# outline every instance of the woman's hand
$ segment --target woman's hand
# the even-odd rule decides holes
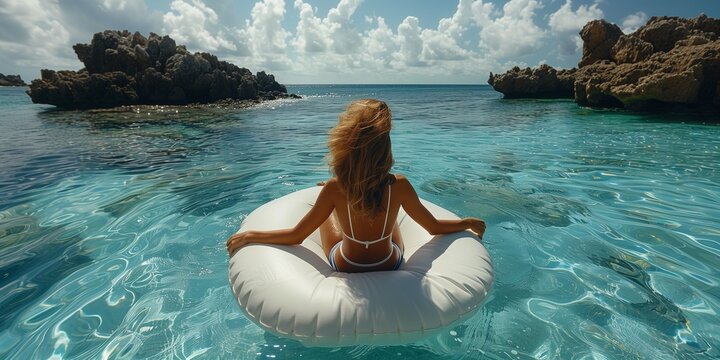
[[[476,218],[469,218],[465,219],[468,223],[470,230],[476,233],[481,240],[482,240],[484,233],[486,229],[486,225],[484,221],[480,219]]]
[[[242,232],[234,235],[229,238],[226,243],[227,249],[230,257],[232,257],[236,251],[247,244],[248,232]]]

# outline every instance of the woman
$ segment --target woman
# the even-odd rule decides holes
[[[401,265],[404,251],[403,241],[395,220],[401,206],[410,217],[432,234],[445,234],[470,229],[482,238],[486,225],[481,219],[469,218],[458,220],[438,220],[423,206],[410,182],[403,176],[389,173],[393,162],[390,137],[391,123],[391,111],[384,102],[372,99],[363,99],[349,104],[345,112],[340,115],[338,125],[331,130],[328,144],[329,150],[329,164],[335,176],[323,184],[315,204],[294,228],[269,231],[247,231],[233,235],[227,241],[227,249],[231,255],[241,247],[249,243],[259,243],[293,245],[299,244],[319,227],[324,252],[335,271],[356,272],[395,270]]]

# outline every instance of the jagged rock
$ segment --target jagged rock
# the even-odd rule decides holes
[[[234,88],[232,79],[227,76],[225,72],[218,69],[215,69],[212,74],[212,77],[210,83],[208,95],[211,102],[221,100],[227,98],[239,98],[235,93],[237,91],[235,86]]]
[[[720,41],[697,45],[679,46],[666,53],[658,51],[645,61],[636,63],[626,63],[618,65],[608,61],[590,65],[579,70],[576,78],[575,89],[575,98],[578,103],[584,105],[607,107],[621,107],[635,109],[648,109],[660,103],[693,106],[711,105],[717,97],[717,85],[720,78]]]
[[[179,103],[181,99],[174,97],[171,98],[169,95],[174,86],[172,80],[167,76],[161,73],[152,67],[147,67],[143,73],[137,75],[138,91],[139,97],[144,100],[143,102],[150,104]]]
[[[134,53],[137,64],[137,70],[140,72],[151,66],[152,64],[150,57],[146,50],[140,44],[136,44],[134,48]]]
[[[655,17],[633,34],[620,37],[613,48],[613,63],[594,64],[581,69],[578,73],[575,88],[575,97],[577,102],[584,105],[608,107],[619,107],[639,109],[650,109],[660,104],[679,105],[694,107],[718,106],[715,100],[718,96],[718,83],[720,79],[720,43],[717,39],[716,31],[720,30],[720,21],[702,15],[692,20],[673,17]]]
[[[133,76],[139,69],[138,62],[134,50],[127,46],[123,45],[119,45],[116,49],[105,49],[105,65],[102,72],[106,72],[119,71]]]
[[[624,108],[642,110],[661,110],[669,106],[682,106],[686,108],[709,108],[720,111],[720,21],[702,15],[694,19],[686,19],[674,17],[653,17],[633,34],[621,35],[618,27],[601,20],[590,21],[580,33],[584,41],[583,54],[579,69],[565,75],[573,79],[572,94],[578,104],[587,106]],[[555,97],[560,71],[557,79],[552,76],[539,76],[535,74],[552,74],[552,70],[544,67],[535,70],[514,68],[501,75],[491,75],[489,82],[496,90],[504,93],[506,97]]]
[[[42,78],[33,80],[31,87],[35,88],[33,102],[52,104],[62,107],[74,108],[76,103],[90,103],[97,104],[97,107],[112,107],[127,104],[134,104],[138,102],[138,96],[135,90],[135,83],[134,79],[121,72],[114,72],[90,74],[86,71],[75,72],[71,71],[62,71],[42,70]]]
[[[163,70],[160,66],[164,66],[164,62],[157,61],[160,55],[160,48],[159,44],[161,38],[156,34],[151,32],[148,38],[147,45],[145,49],[149,56],[152,66],[156,68],[159,72]]]
[[[193,85],[195,79],[211,70],[210,63],[200,56],[184,54],[175,54],[168,59],[165,66],[165,72],[173,81],[177,85],[185,89],[190,89]]]
[[[694,35],[692,35],[686,39],[680,40],[676,42],[676,46],[685,46],[700,45],[705,44],[713,40],[711,40],[704,36]]]
[[[202,58],[210,63],[211,68],[215,69],[219,69],[223,71],[227,69],[219,67],[221,66],[221,65],[216,56],[205,52],[201,52],[197,54],[202,57]]]
[[[604,20],[594,20],[587,23],[579,33],[583,41],[583,56],[577,67],[581,67],[592,64],[600,60],[612,60],[611,50],[617,41],[623,33],[619,27]]]
[[[267,74],[263,71],[259,71],[256,76],[258,86],[258,90],[268,92],[276,91],[286,93],[287,91],[284,85],[282,85],[277,82],[272,74]]]
[[[515,67],[504,74],[490,74],[489,84],[493,86],[495,90],[503,93],[505,98],[573,98],[574,73],[577,69],[563,70],[557,70],[544,64],[535,69]]]
[[[613,61],[618,64],[627,63],[635,63],[648,59],[653,53],[653,45],[636,37],[626,35],[622,35],[617,41],[611,49],[611,56]]]
[[[87,99],[83,102],[90,103],[99,104],[99,107],[113,107],[128,104],[136,104],[139,98],[136,92],[136,86],[134,78],[129,76],[125,73],[117,71],[113,72],[99,73],[90,75],[87,88]]]
[[[159,45],[159,56],[158,61],[165,62],[176,53],[177,47],[175,41],[166,35],[161,38]]]
[[[574,83],[574,98],[577,103],[584,106],[609,107],[622,107],[622,103],[614,97],[607,95],[602,91],[605,87],[603,79],[598,74],[609,71],[615,68],[615,64],[608,60],[604,60],[585,67],[579,70],[576,74],[576,79]]]
[[[91,44],[76,44],[73,48],[78,56],[79,60],[83,62],[86,70],[90,73],[99,73],[120,70],[115,68],[107,67],[106,62],[114,62],[117,55],[117,48],[121,43],[121,38],[122,34],[114,31],[104,31],[106,32],[94,34]]]
[[[5,75],[1,73],[0,74],[0,86],[27,86],[27,84],[21,79],[20,75]]]
[[[178,45],[172,38],[151,33],[146,38],[138,32],[108,30],[94,35],[90,44],[77,44],[72,47],[86,68],[78,72],[41,70],[42,77],[33,81],[28,92],[33,102],[50,104],[66,108],[96,108],[135,104],[171,104],[204,103],[228,99],[253,99],[275,97],[288,97],[286,87],[275,81],[274,76],[261,71],[255,77],[249,70],[224,61],[219,61],[213,54],[188,52],[184,45]]]
[[[240,99],[252,99],[258,97],[257,83],[255,77],[252,76],[252,74],[247,74],[242,76],[240,84],[238,88],[239,96]]]
[[[133,35],[132,38],[131,42],[131,46],[135,47],[136,46],[144,47],[147,46],[147,38],[146,38],[140,33],[136,31]]]
[[[672,49],[677,41],[687,38],[690,33],[685,21],[675,18],[662,18],[654,17],[649,20],[647,24],[637,31],[637,37],[642,40],[652,45],[656,51],[668,51]]]
[[[701,31],[701,32],[713,34],[717,37],[720,37],[720,19],[715,19],[707,17],[705,14],[701,14],[701,15],[695,18],[690,20],[690,27],[695,30]]]

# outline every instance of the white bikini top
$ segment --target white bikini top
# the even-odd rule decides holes
[[[352,236],[348,235],[343,232],[343,235],[348,239],[357,243],[364,244],[366,249],[371,245],[385,240],[389,238],[392,240],[392,230],[387,236],[385,233],[389,212],[390,208],[391,194],[391,185],[388,185],[388,203],[386,209],[386,214],[383,227],[382,233],[379,239],[369,241],[365,241],[359,240],[355,238],[353,229],[349,203],[347,205],[348,215],[348,219],[350,224],[351,234]]]

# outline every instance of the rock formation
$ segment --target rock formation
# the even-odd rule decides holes
[[[557,70],[544,64],[535,69],[528,68],[522,69],[515,67],[504,74],[490,74],[489,83],[498,91],[502,92],[506,98],[573,98],[575,75],[576,69],[568,70]]]
[[[0,86],[27,86],[27,84],[21,79],[20,75],[5,75],[1,73],[0,74]]]
[[[41,70],[41,79],[32,80],[28,94],[34,103],[49,104],[64,108],[105,108],[123,105],[144,104],[171,104],[208,103],[226,99],[272,99],[289,96],[285,87],[275,81],[274,76],[261,71],[254,75],[249,70],[218,59],[209,53],[189,53],[183,45],[177,45],[172,38],[151,33],[147,39],[138,32],[108,30],[94,35],[90,44],[77,44],[72,48],[86,67],[78,71],[65,71]]]
[[[574,98],[579,105],[602,107],[613,107],[644,110],[661,109],[668,106],[681,106],[687,108],[707,108],[720,111],[720,21],[702,15],[691,20],[675,17],[653,17],[633,34],[623,34],[618,27],[603,20],[594,20],[585,25],[580,33],[583,40],[583,56],[579,63],[579,69],[568,70],[564,73],[573,78],[573,89],[567,97]],[[537,69],[513,69],[501,75],[491,75],[489,82],[496,90],[504,93],[506,97],[555,97],[559,94],[568,94],[564,86],[571,80],[559,81],[551,76],[529,76],[536,73],[553,74],[553,69],[544,65]],[[525,89],[544,89],[545,93],[539,93]]]
[[[583,41],[583,56],[578,65],[580,67],[591,64],[599,60],[611,59],[611,51],[614,45],[623,33],[621,29],[616,24],[611,24],[603,20],[594,20],[586,24],[580,32],[580,36]]]
[[[621,107],[635,109],[649,109],[664,105],[679,105],[693,107],[712,107],[720,109],[720,94],[717,89],[720,79],[720,20],[710,19],[703,15],[693,19],[685,19],[673,17],[653,17],[642,27],[632,34],[620,36],[613,45],[608,57],[590,61],[584,57],[580,64],[588,64],[578,70],[575,85],[575,100],[582,105],[605,107]],[[595,25],[588,23],[583,31]]]

